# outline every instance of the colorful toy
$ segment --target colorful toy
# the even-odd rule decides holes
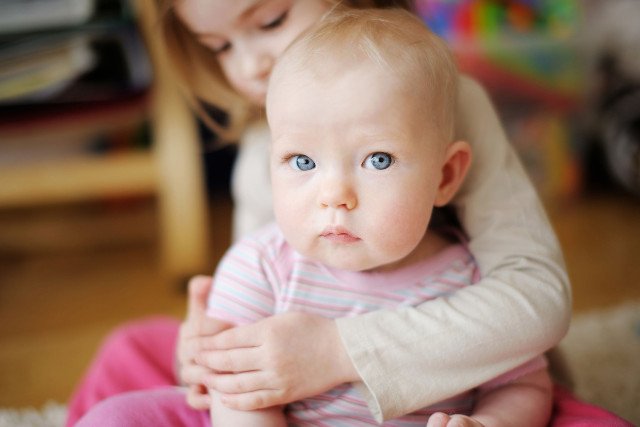
[[[577,0],[418,0],[417,7],[419,13],[432,30],[449,41],[458,59],[460,68],[464,71],[475,76],[491,89],[514,93],[559,109],[572,109],[579,100],[582,88],[580,62],[574,45],[574,41],[581,17]]]

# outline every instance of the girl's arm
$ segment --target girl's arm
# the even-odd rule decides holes
[[[334,342],[338,333],[344,346],[328,349],[322,359],[343,360],[345,351],[353,364],[335,363],[320,376],[306,357],[304,363],[296,363],[299,358],[295,353],[286,360],[287,372],[281,370],[282,361],[274,360],[270,363],[266,354],[259,368],[236,352],[236,370],[270,372],[273,378],[281,379],[278,385],[257,381],[251,385],[239,384],[226,377],[224,387],[228,393],[235,393],[235,404],[246,409],[260,407],[265,402],[281,404],[308,396],[311,390],[327,390],[338,381],[362,380],[358,385],[377,419],[389,419],[412,411],[474,387],[519,365],[557,344],[567,331],[570,317],[571,294],[560,248],[535,191],[507,139],[486,93],[473,81],[463,78],[460,87],[458,137],[472,143],[475,159],[466,184],[456,201],[461,220],[470,238],[470,247],[479,264],[483,279],[475,285],[457,292],[449,297],[428,301],[417,307],[375,312],[352,318],[314,322],[321,326],[314,331],[296,329],[294,325],[289,325],[289,337],[299,343],[301,349],[323,341]],[[222,333],[200,347],[221,349],[234,347],[240,328]],[[279,336],[278,331],[286,328],[287,322],[276,317],[259,322],[263,337]],[[235,177],[254,172],[236,169]]]

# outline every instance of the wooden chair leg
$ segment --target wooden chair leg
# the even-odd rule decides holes
[[[150,0],[138,0],[136,4],[138,17],[154,66],[153,110],[152,114],[153,148],[157,169],[158,192],[163,268],[173,280],[181,281],[197,273],[211,273],[212,266],[210,265],[208,216],[204,174],[196,121],[185,99],[180,93],[157,28],[158,18]]]
[[[173,280],[183,280],[197,273],[210,273],[209,241],[208,210],[202,160],[197,131],[196,122],[188,106],[175,87],[159,87],[155,96],[163,98],[157,102],[154,118],[154,151],[156,159],[158,182],[158,197],[160,213],[160,230],[161,234],[163,267]]]

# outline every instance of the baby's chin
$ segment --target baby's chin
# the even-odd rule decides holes
[[[335,244],[324,240],[313,239],[310,241],[302,239],[288,239],[289,244],[299,253],[307,258],[325,265],[330,268],[347,271],[356,272],[382,269],[397,262],[397,257],[395,258],[390,254],[373,250],[365,245],[362,241],[353,243]],[[286,232],[284,237],[287,238]]]
[[[345,271],[358,272],[376,270],[384,266],[386,263],[371,259],[365,256],[354,256],[350,254],[346,254],[341,251],[335,251],[328,254],[322,254],[308,255],[308,257],[325,265],[331,268]]]
[[[379,273],[397,270],[416,261],[408,256],[400,256],[397,254],[382,254],[378,253],[374,254],[349,254],[342,251],[331,251],[327,254],[319,255],[307,255],[307,257],[315,260],[331,268],[354,272],[364,272]]]

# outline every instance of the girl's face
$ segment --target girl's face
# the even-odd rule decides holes
[[[176,0],[175,7],[177,15],[203,45],[209,48],[217,58],[228,81],[235,90],[252,102],[258,105],[264,105],[268,78],[275,62],[279,56],[297,36],[320,19],[323,14],[327,12],[331,5],[327,0]]]

